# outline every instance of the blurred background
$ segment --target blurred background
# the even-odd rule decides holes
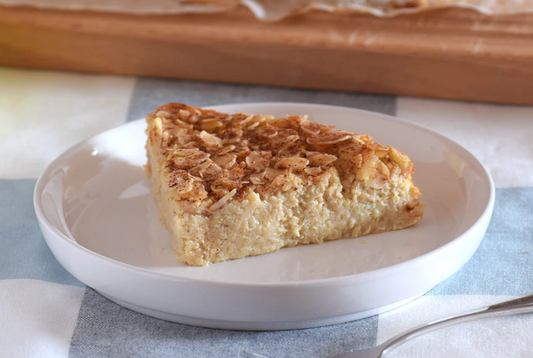
[[[291,0],[202,0],[188,1],[166,0],[151,1],[135,0],[93,1],[89,0],[0,0],[0,65],[18,67],[195,80],[410,96],[515,104],[533,104],[533,1],[455,0]]]

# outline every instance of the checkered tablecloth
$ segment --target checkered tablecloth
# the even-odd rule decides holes
[[[373,346],[410,327],[440,317],[519,296],[533,294],[533,107],[509,106],[322,91],[301,90],[155,79],[147,79],[0,68],[0,357],[239,357],[244,350],[272,357],[326,357],[353,349]],[[381,112],[424,125],[457,141],[471,151],[489,168],[497,187],[495,210],[489,229],[479,249],[470,261],[456,274],[419,299],[399,309],[355,322],[306,330],[271,332],[239,332],[192,327],[154,319],[131,311],[109,301],[68,274],[53,257],[39,230],[33,208],[32,193],[37,177],[54,158],[79,141],[124,122],[141,118],[158,106],[171,100],[198,106],[242,102],[285,101],[330,104]],[[393,351],[389,357],[533,357],[533,314],[463,324],[422,336]]]

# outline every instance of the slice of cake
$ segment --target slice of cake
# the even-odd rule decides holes
[[[396,149],[373,142],[368,135],[352,133],[310,121],[306,116],[289,116],[285,118],[239,113],[231,115],[171,102],[159,108],[147,117],[147,173],[151,180],[153,195],[158,204],[161,221],[173,235],[172,243],[178,259],[183,263],[198,266],[272,252],[284,247],[306,244],[320,244],[327,241],[401,229],[411,226],[421,219],[425,206],[419,202],[420,191],[412,182],[413,164],[407,156]]]

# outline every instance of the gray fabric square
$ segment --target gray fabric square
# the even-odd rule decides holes
[[[33,205],[33,191],[36,183],[36,179],[18,179],[12,180],[0,179],[0,240],[2,247],[0,251],[0,279],[37,279],[62,284],[80,286],[85,286],[66,271],[57,261],[46,244],[39,228]]]
[[[192,357],[245,357],[244,351],[264,355],[270,358],[295,357],[309,358],[318,357],[327,357],[354,349],[366,348],[375,345],[377,330],[377,316],[349,323],[303,330],[266,332],[236,331],[201,328],[173,323],[149,317],[126,309],[108,300],[91,289],[87,289],[79,314],[77,326],[73,335],[69,356],[73,358],[80,357],[171,357],[175,358]]]
[[[129,121],[145,117],[159,106],[171,102],[178,102],[196,106],[204,106],[233,103],[270,102],[299,102],[334,105],[357,108],[392,115],[396,114],[396,96],[375,95],[341,92],[282,88],[272,87],[226,84],[163,79],[142,78],[137,80],[131,100],[128,116]]]
[[[528,187],[524,188],[501,188],[496,190],[496,199],[494,212],[487,232],[479,248],[467,264],[454,275],[428,293],[432,295],[529,295],[533,293],[533,188]]]

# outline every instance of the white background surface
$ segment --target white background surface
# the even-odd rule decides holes
[[[531,160],[533,156],[533,107],[523,106],[498,105],[412,98],[400,98],[397,103],[397,116],[407,120],[430,128],[458,142],[471,152],[487,166],[495,182],[496,187],[510,187],[533,186],[533,171],[531,167]]]
[[[84,139],[112,127],[125,122],[130,96],[135,82],[133,78],[64,73],[0,68],[0,119],[5,119],[0,127],[0,153],[10,153],[9,157],[4,155],[0,164],[0,178],[37,178],[49,163],[65,150]]]

